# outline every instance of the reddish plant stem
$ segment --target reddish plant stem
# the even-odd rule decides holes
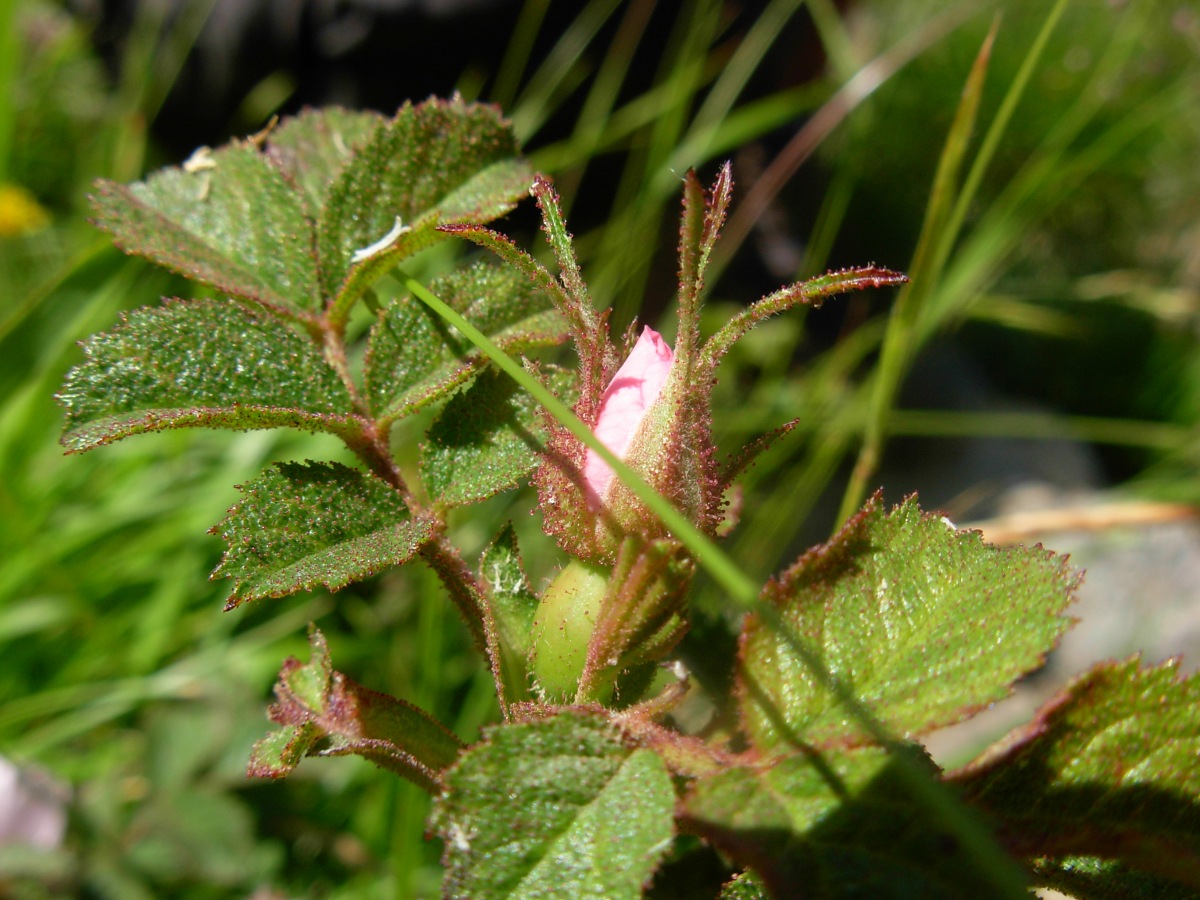
[[[456,547],[448,540],[442,531],[444,523],[437,514],[424,508],[410,490],[387,446],[386,436],[379,431],[373,420],[368,419],[364,424],[361,441],[352,444],[351,448],[370,469],[400,493],[414,518],[435,519],[440,526],[438,534],[420,550],[420,555],[436,572],[457,607],[478,649],[491,660],[498,657],[491,646],[487,633],[495,630],[484,623],[490,620],[482,588]],[[494,662],[493,669],[499,664]]]
[[[482,586],[455,546],[444,536],[444,518],[423,505],[408,486],[390,450],[387,431],[379,427],[349,370],[344,329],[325,320],[313,337],[320,342],[326,359],[338,374],[350,395],[356,412],[362,423],[358,434],[342,437],[346,444],[365,465],[400,494],[413,517],[436,521],[439,526],[437,535],[418,552],[438,576],[458,610],[478,651],[487,659],[495,682],[499,702],[505,718],[509,716],[508,699],[505,695],[498,632]]]
[[[389,448],[387,433],[380,428],[357,391],[346,364],[345,346],[341,333],[331,328],[326,331],[325,355],[342,378],[351,394],[363,424],[359,433],[345,442],[368,469],[394,488],[401,496],[414,518],[424,518],[437,521],[439,526],[437,535],[419,551],[422,558],[437,574],[464,622],[478,651],[487,659],[494,679],[502,712],[508,717],[507,699],[504,694],[498,632],[482,586],[457,549],[444,534],[444,521],[440,515],[424,507],[408,486]]]

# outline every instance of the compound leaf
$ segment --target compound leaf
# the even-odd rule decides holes
[[[833,674],[839,678],[891,728],[903,735],[915,735],[959,720],[1008,694],[1013,680],[1039,666],[1069,622],[1060,615],[1078,581],[1063,559],[1039,548],[998,548],[985,544],[978,533],[957,531],[946,519],[922,514],[912,497],[886,514],[875,499],[830,542],[809,552],[764,590],[764,600],[775,605],[793,631],[807,639]],[[783,638],[756,616],[749,616],[742,632],[737,690],[744,726],[758,748],[772,749],[802,741],[823,746],[862,743],[867,737],[847,712],[816,680]]]
[[[229,546],[214,574],[234,579],[234,588],[227,609],[248,600],[281,596],[321,585],[331,591],[410,560],[438,530],[435,521],[411,518],[404,501],[395,490],[378,478],[336,463],[307,463],[280,463],[240,489],[245,495],[216,529]]]
[[[95,335],[82,345],[86,360],[67,374],[59,399],[67,409],[63,443],[69,452],[83,451],[133,434],[179,427],[211,427],[241,429],[288,427],[348,434],[358,427],[348,390],[308,335],[267,310],[210,300],[166,302],[161,308],[133,311],[111,332]]]
[[[408,296],[391,303],[372,327],[366,366],[366,388],[371,409],[383,427],[448,395],[488,362],[468,340],[456,332],[422,302]],[[467,318],[509,354],[564,342],[567,334],[561,318],[551,307],[550,300],[515,271],[480,262],[431,281],[430,290]]]
[[[213,152],[199,152],[182,167],[165,168],[141,182],[126,186],[106,181],[99,181],[91,198],[96,224],[112,234],[119,247],[230,294],[266,304],[286,312],[319,310],[322,302],[313,247],[314,227],[306,215],[301,193],[287,182],[281,171],[250,142],[238,142]]]
[[[445,842],[444,896],[454,898],[589,898],[615,900],[638,898],[672,841],[675,794],[664,762],[653,750],[626,748],[605,718],[579,712],[565,712],[551,719],[493,728],[484,742],[468,750],[444,776],[445,791],[435,809],[433,823]]]

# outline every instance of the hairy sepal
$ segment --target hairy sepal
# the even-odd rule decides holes
[[[290,774],[303,756],[359,755],[414,782],[431,793],[439,792],[441,772],[456,759],[463,744],[447,729],[422,710],[395,698],[367,689],[332,669],[327,642],[320,631],[312,626],[309,637],[313,658],[306,664],[292,657],[285,661],[275,686],[276,702],[269,710],[270,720],[286,727],[265,737],[255,745],[247,771],[251,777],[280,778]]]

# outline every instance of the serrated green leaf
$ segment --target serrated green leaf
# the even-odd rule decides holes
[[[247,776],[254,778],[282,778],[290,774],[322,735],[316,727],[309,722],[299,726],[286,728],[271,733],[255,743],[247,767]]]
[[[314,250],[314,226],[305,214],[302,195],[284,179],[282,172],[250,143],[236,143],[210,153],[198,153],[182,167],[160,170],[145,181],[126,186],[100,180],[91,198],[96,224],[110,233],[121,248],[228,293],[288,311],[313,311],[322,308]]]
[[[480,575],[501,632],[502,643],[508,645],[514,652],[524,656],[530,648],[530,634],[539,601],[538,596],[531,588],[522,563],[515,530],[508,522],[481,556]]]
[[[379,125],[385,121],[384,117],[372,111],[353,111],[337,107],[327,107],[320,109],[306,109],[297,116],[284,119],[270,134],[266,152],[270,159],[301,188],[307,200],[310,217],[315,221],[326,202],[331,184],[354,155],[369,139]]]
[[[631,750],[622,744],[610,724],[600,717],[571,711],[548,720],[492,728],[485,742],[468,750],[444,777],[445,791],[434,811],[433,824],[445,842],[444,897],[489,900],[500,898],[595,898],[599,900],[638,898],[673,838],[674,789],[662,759],[650,750]]]
[[[319,756],[360,755],[414,782],[432,793],[440,789],[440,772],[453,762],[463,745],[448,729],[421,710],[401,700],[364,688],[333,669],[327,644],[320,630],[310,626],[311,662],[304,664],[293,658],[285,661],[274,689],[278,701],[270,708],[270,720],[288,727],[267,736],[255,745],[248,769],[250,777],[282,777],[291,773],[304,755]]]
[[[59,398],[66,408],[65,431],[62,442],[69,452],[83,451],[137,433],[182,427],[213,427],[239,430],[282,427],[347,434],[359,428],[349,392],[307,334],[266,310],[249,308],[233,302],[202,301],[169,301],[160,308],[135,311],[111,332],[93,336],[83,346],[85,362],[69,371]]]
[[[227,609],[249,600],[280,596],[321,586],[331,591],[410,560],[437,531],[437,523],[426,519],[412,519],[400,495],[380,479],[336,463],[280,463],[241,489],[244,497],[214,531],[219,531],[229,547],[213,575],[232,578],[235,584]]]
[[[408,296],[390,304],[371,329],[366,368],[366,387],[371,410],[383,427],[444,397],[488,362],[471,344],[422,303]],[[556,345],[567,339],[564,324],[545,296],[514,271],[480,262],[434,280],[429,287],[509,353],[518,354],[537,347]]]
[[[923,900],[996,897],[998,892],[977,873],[953,833],[930,819],[927,809],[912,799],[893,759],[881,748],[869,747],[823,755],[813,749],[760,766],[735,767],[698,780],[683,802],[682,817],[688,828],[708,839],[739,865],[753,867],[775,897],[836,898],[909,898]],[[914,752],[914,760],[933,775],[935,766]]]
[[[1196,887],[1168,881],[1131,869],[1117,861],[1081,857],[1062,860],[1040,860],[1034,867],[1035,881],[1039,886],[1052,888],[1076,900],[1195,900],[1197,894]]]
[[[540,413],[541,406],[504,373],[491,369],[484,372],[466,389],[452,398],[430,428],[427,443],[422,446],[421,467],[424,484],[435,502],[449,506],[459,506],[481,501],[519,484],[535,467],[548,435]],[[551,390],[559,397],[573,384],[572,373],[557,370],[549,380]]]
[[[289,661],[281,668],[275,693],[285,695],[288,701],[305,709],[300,721],[307,721],[309,711],[324,711],[332,688],[334,672],[327,642],[319,629],[310,623],[309,639],[312,655],[309,664],[301,664],[297,661]]]
[[[771,900],[761,880],[754,872],[744,872],[737,876],[723,887],[717,900]]]
[[[1072,856],[1095,856],[1117,861],[1133,871],[1126,877],[1134,879],[1138,870],[1155,880],[1185,885],[1200,892],[1200,676],[1179,680],[1177,660],[1142,670],[1134,659],[1097,666],[1040,710],[1031,723],[1010,734],[996,749],[952,777],[966,799],[1001,823],[1009,841],[1019,852],[1041,859],[1039,870],[1079,868]],[[1090,880],[1101,885],[1105,878],[1094,875]]]
[[[323,289],[335,298],[335,318],[342,315],[372,282],[410,254],[446,238],[435,229],[439,223],[485,223],[506,213],[527,193],[533,175],[524,161],[517,158],[518,146],[511,129],[495,107],[454,100],[431,99],[416,106],[405,104],[389,124],[379,128],[334,182],[320,221],[318,242]],[[393,234],[398,219],[406,230]],[[379,241],[392,233],[394,239],[381,245]]]
[[[511,703],[532,698],[528,663],[531,633],[540,598],[531,589],[521,560],[515,531],[509,522],[482,554],[479,570],[489,609],[495,622],[501,655],[501,675],[507,700]]]
[[[912,498],[886,514],[874,500],[829,543],[809,552],[764,590],[764,599],[776,605],[786,622],[821,653],[828,668],[898,734],[916,735],[959,720],[1008,694],[1015,679],[1038,666],[1070,622],[1060,615],[1078,581],[1063,559],[1039,548],[999,548],[984,544],[978,533],[957,531],[946,519],[922,514]],[[862,743],[867,736],[836,700],[818,685],[791,648],[756,616],[749,616],[743,628],[737,691],[743,722],[753,742],[762,749],[784,748],[799,740],[818,745]]]

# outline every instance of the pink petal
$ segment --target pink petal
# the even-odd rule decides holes
[[[655,403],[668,379],[674,356],[671,348],[657,332],[646,326],[629,356],[618,370],[602,396],[600,412],[594,430],[597,437],[622,460],[648,409]],[[614,476],[612,468],[589,448],[585,457],[584,476],[590,506],[598,507]]]

